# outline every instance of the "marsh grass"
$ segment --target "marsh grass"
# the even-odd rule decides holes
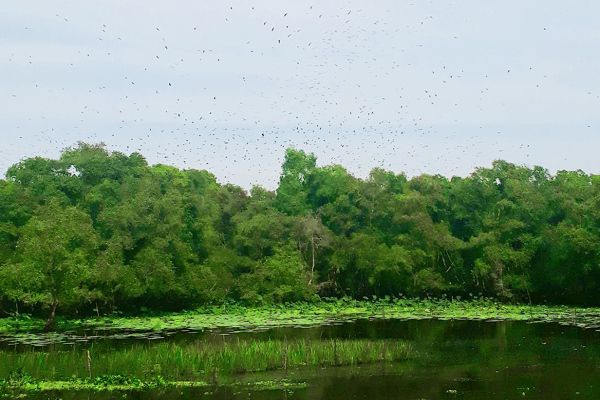
[[[403,341],[395,340],[300,340],[280,341],[282,340],[214,342],[198,341],[186,344],[170,343],[160,343],[150,346],[139,344],[123,349],[105,352],[90,350],[89,363],[86,351],[79,350],[69,351],[58,351],[0,352],[0,379],[8,379],[16,373],[42,381],[56,381],[72,379],[91,378],[116,374],[143,380],[150,380],[159,376],[171,381],[212,381],[221,376],[228,376],[239,373],[265,371],[291,368],[299,366],[319,366],[352,365],[367,363],[398,361],[408,359],[414,355],[411,345]]]

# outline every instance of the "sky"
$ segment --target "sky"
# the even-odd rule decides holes
[[[26,157],[58,158],[62,150],[79,142],[106,143],[108,150],[143,153],[150,164],[162,163],[184,169],[208,169],[222,183],[232,183],[248,189],[256,183],[270,189],[276,188],[286,147],[292,147],[315,153],[319,165],[340,164],[357,177],[365,178],[374,166],[413,176],[425,173],[464,176],[499,159],[530,167],[540,165],[551,171],[581,169],[587,173],[600,174],[600,56],[599,2],[584,0],[573,2],[542,0],[487,2],[474,0],[452,1],[355,0],[347,1],[105,0],[95,2],[11,0],[3,3],[0,42],[0,173]]]

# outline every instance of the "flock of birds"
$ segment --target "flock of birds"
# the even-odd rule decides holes
[[[548,74],[536,65],[499,65],[485,72],[453,53],[462,50],[461,34],[470,21],[451,29],[443,26],[447,15],[435,15],[432,10],[407,3],[390,10],[355,0],[344,5],[297,3],[283,11],[282,5],[214,4],[205,9],[189,7],[167,16],[159,10],[146,10],[145,18],[136,19],[137,10],[122,6],[125,16],[113,14],[84,15],[73,9],[22,20],[24,32],[15,33],[22,45],[15,44],[3,63],[7,71],[19,71],[7,107],[16,116],[2,128],[10,131],[0,151],[2,171],[25,156],[39,155],[53,157],[78,141],[107,143],[109,149],[143,154],[152,163],[162,163],[184,168],[209,169],[223,182],[231,182],[248,188],[255,183],[275,188],[285,148],[292,146],[316,153],[320,164],[340,163],[354,174],[364,177],[374,166],[415,175],[422,173],[465,174],[506,154],[526,161],[532,146],[525,137],[506,136],[485,120],[497,118],[498,109],[513,110],[501,93],[502,85],[525,82],[524,93],[532,93],[548,80]],[[443,34],[446,48],[433,47],[431,38]],[[600,97],[588,91],[590,102]],[[531,104],[539,98],[531,94]]]

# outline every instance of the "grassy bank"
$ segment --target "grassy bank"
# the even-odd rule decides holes
[[[198,341],[183,344],[161,343],[150,347],[140,344],[123,349],[104,352],[89,350],[57,351],[34,351],[22,352],[0,351],[0,385],[7,389],[22,388],[28,390],[57,390],[66,386],[81,388],[99,387],[108,390],[151,387],[159,385],[168,386],[215,384],[221,379],[242,373],[281,370],[302,366],[340,366],[406,360],[413,356],[412,347],[405,342],[396,340],[345,340],[309,340],[301,339],[290,341],[271,340],[263,341],[214,342]]]
[[[600,308],[580,308],[565,306],[506,304],[489,299],[478,299],[471,301],[423,300],[412,299],[397,299],[393,300],[363,301],[342,300],[313,303],[301,303],[256,307],[247,307],[236,305],[205,307],[192,311],[178,313],[123,317],[105,317],[85,319],[58,319],[57,330],[90,329],[157,331],[173,329],[203,330],[217,328],[241,329],[248,328],[264,329],[287,326],[309,326],[365,318],[427,319],[518,320],[526,321],[557,322],[584,327],[593,327],[600,326]],[[23,317],[0,319],[0,334],[40,331],[43,327],[43,320],[34,318]]]

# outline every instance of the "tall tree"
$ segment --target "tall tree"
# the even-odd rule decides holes
[[[307,285],[313,284],[316,261],[315,260],[317,250],[330,246],[332,239],[332,232],[322,224],[321,219],[313,215],[309,215],[298,222],[297,232],[299,247],[306,251],[309,246],[310,248],[310,278]]]
[[[307,197],[313,180],[316,167],[316,158],[313,153],[307,154],[303,151],[290,148],[286,151],[281,173],[275,206],[283,212],[289,215],[304,215],[311,209]]]
[[[59,205],[56,200],[39,207],[35,214],[21,230],[17,253],[11,263],[0,268],[0,285],[5,296],[12,300],[30,304],[40,304],[48,310],[45,327],[46,330],[54,330],[56,312],[59,306],[68,309],[75,309],[91,299],[93,295],[88,289],[87,285],[96,272],[93,266],[97,251],[98,238],[93,229],[90,218],[80,210],[71,206],[64,208]]]

